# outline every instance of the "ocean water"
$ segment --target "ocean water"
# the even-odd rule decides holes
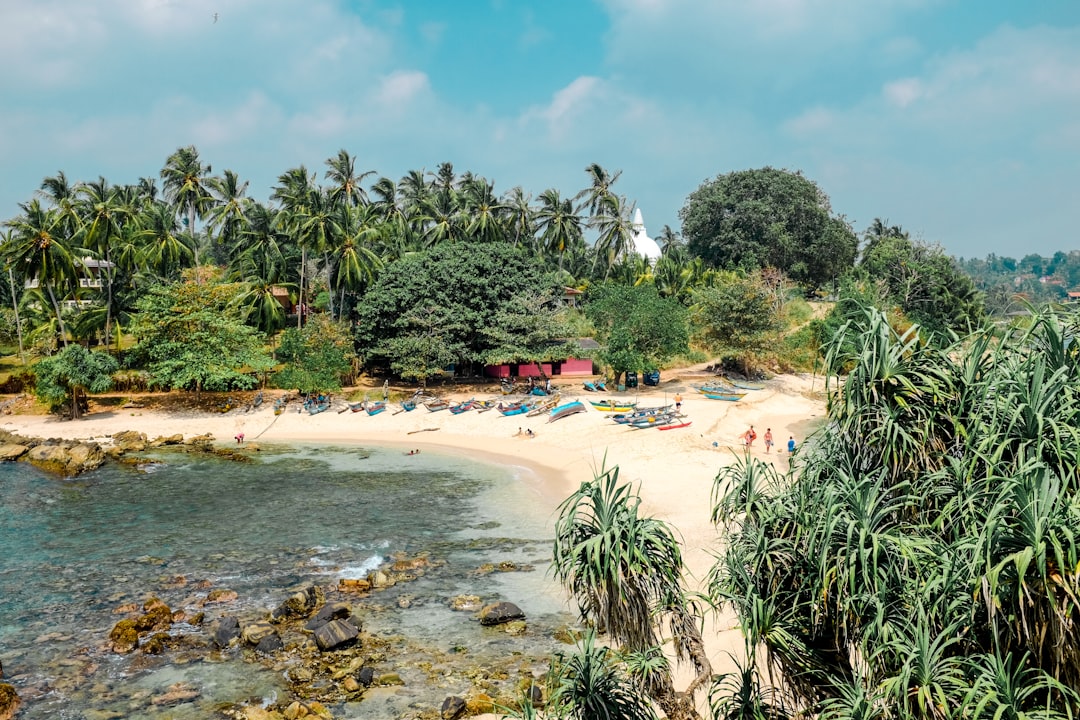
[[[207,586],[235,590],[240,598],[232,604],[205,606],[208,618],[227,613],[253,619],[307,584],[335,585],[340,577],[362,577],[394,555],[428,554],[436,564],[421,577],[358,601],[367,633],[406,640],[412,651],[436,658],[457,654],[461,663],[499,667],[550,654],[562,647],[551,637],[555,628],[574,621],[549,572],[552,519],[539,491],[537,478],[525,469],[478,464],[432,452],[410,457],[395,449],[311,446],[266,448],[251,465],[169,452],[151,456],[139,467],[111,465],[75,479],[60,480],[23,463],[0,464],[0,656],[6,681],[14,684],[25,700],[22,719],[104,717],[191,718],[211,716],[222,703],[277,701],[289,696],[282,673],[236,651],[180,658],[175,654],[118,656],[103,649],[121,605],[157,596],[172,608],[195,612]],[[338,718],[394,717],[438,705],[446,695],[469,690],[456,673],[446,670],[447,681],[434,688],[409,658],[388,656],[383,670],[400,672],[406,686],[331,708]],[[459,594],[479,595],[484,602],[508,600],[523,607],[530,629],[520,638],[480,626],[473,614],[450,610],[448,600]],[[194,702],[159,709],[149,701],[175,682],[186,682],[202,693]],[[481,565],[506,561],[535,567],[532,571],[479,573]],[[182,624],[174,632],[202,632]]]

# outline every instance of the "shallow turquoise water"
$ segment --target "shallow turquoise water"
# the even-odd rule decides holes
[[[131,717],[205,717],[217,703],[283,696],[279,675],[236,658],[175,665],[169,657],[117,656],[101,651],[120,605],[156,595],[174,608],[190,608],[207,591],[193,589],[198,580],[239,592],[240,600],[222,610],[244,617],[271,608],[304,584],[335,585],[339,577],[362,577],[392,554],[426,553],[444,563],[418,580],[371,596],[380,607],[365,620],[370,632],[404,636],[436,648],[466,647],[477,662],[555,649],[548,630],[571,619],[548,574],[551,518],[535,512],[540,503],[536,479],[524,470],[481,465],[431,452],[405,459],[400,450],[319,447],[269,448],[252,465],[166,453],[139,469],[113,465],[73,480],[59,480],[24,464],[0,464],[0,658],[7,678],[27,700],[21,718],[82,717],[88,708],[107,708]],[[450,611],[446,600],[457,594],[476,594],[486,602],[508,599],[522,606],[529,618],[530,633],[522,639],[481,629],[472,614]],[[406,676],[407,686],[389,698],[334,708],[336,717],[383,717],[441,701],[448,689],[430,690]],[[202,697],[187,705],[158,710],[147,706],[146,697],[180,680],[199,687]],[[473,571],[483,563],[504,561],[535,564],[535,571],[478,575]],[[413,599],[409,608],[397,606],[402,594]],[[169,581],[178,575],[188,579],[184,588]]]

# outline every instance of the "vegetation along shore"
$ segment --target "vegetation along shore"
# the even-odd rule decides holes
[[[68,476],[169,443],[247,463],[273,444],[395,448],[402,464],[445,455],[529,471],[523,483],[550,537],[551,575],[580,622],[544,670],[523,666],[527,684],[492,677],[416,716],[611,717],[1070,717],[1080,710],[1078,490],[1080,327],[1070,294],[1080,281],[1078,253],[960,261],[881,218],[859,233],[833,211],[823,188],[797,172],[768,168],[730,172],[706,181],[685,200],[681,231],[659,230],[656,256],[634,203],[617,192],[620,173],[590,164],[584,190],[497,191],[492,181],[446,164],[394,180],[363,170],[344,149],[314,172],[302,166],[285,170],[266,203],[246,197],[246,183],[231,169],[216,176],[193,146],[172,153],[158,175],[127,186],[51,175],[4,225],[0,287],[9,302],[0,319],[0,455]],[[244,647],[304,672],[287,699],[230,706],[235,718],[332,716],[373,697],[370,658],[379,652],[341,586],[310,586],[266,614],[201,624],[218,649]],[[107,640],[116,654],[178,643],[172,608],[146,597],[113,627]],[[43,696],[10,663],[0,687],[0,719]],[[401,556],[355,582],[377,585],[380,572],[420,572],[425,557]],[[524,622],[516,606],[491,607],[492,624]],[[184,684],[160,706],[181,706],[199,694]]]

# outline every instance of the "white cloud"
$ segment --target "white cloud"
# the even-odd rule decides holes
[[[382,109],[400,112],[416,99],[430,92],[430,85],[428,77],[425,72],[400,70],[392,73],[382,79],[375,94],[375,101]]]
[[[883,93],[887,101],[891,104],[904,109],[923,95],[922,83],[916,78],[904,78],[886,84],[883,89]]]

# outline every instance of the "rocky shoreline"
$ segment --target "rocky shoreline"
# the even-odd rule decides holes
[[[217,445],[213,434],[204,434],[187,437],[181,434],[156,437],[150,441],[145,433],[129,430],[115,433],[106,437],[87,440],[75,439],[26,437],[6,430],[0,430],[0,461],[21,461],[28,462],[45,471],[65,477],[72,477],[99,468],[109,460],[129,462],[128,454],[142,452],[149,449],[168,448],[213,455],[238,462],[250,462],[252,453],[260,451],[256,443],[249,443],[237,449]]]

